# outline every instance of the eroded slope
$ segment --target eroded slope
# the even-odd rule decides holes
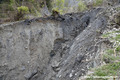
[[[3,80],[76,80],[81,76],[85,74],[88,68],[97,66],[100,64],[99,57],[101,50],[101,42],[99,38],[99,37],[104,29],[105,29],[107,21],[106,17],[103,15],[105,10],[101,8],[96,8],[98,9],[92,9],[92,10],[81,13],[70,13],[62,16],[62,15],[57,17],[51,16],[47,18],[41,18],[29,20],[13,23],[0,25],[0,79]]]

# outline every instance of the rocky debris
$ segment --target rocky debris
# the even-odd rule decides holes
[[[31,80],[32,77],[35,77],[33,76],[37,74],[37,70],[32,71],[34,72],[29,72],[23,76],[27,79],[25,80]]]
[[[115,23],[119,25],[120,27],[120,12],[119,12],[114,15]]]

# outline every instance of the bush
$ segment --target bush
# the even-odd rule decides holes
[[[92,5],[97,6],[98,6],[102,5],[103,1],[104,0],[94,0],[94,4]]]
[[[52,2],[53,7],[52,5],[52,10],[55,10],[61,12],[59,13],[63,13],[65,6],[64,8],[65,0],[55,0],[53,4]]]
[[[15,20],[20,20],[18,18],[23,17],[26,18],[24,17],[28,15],[25,15],[29,13],[32,14],[30,15],[37,16],[41,14],[39,13],[41,10],[40,5],[41,7],[40,2],[43,2],[47,0],[0,0],[0,9],[1,15],[0,13],[0,18],[12,18],[12,20],[13,22],[15,18]],[[15,17],[19,17],[17,18]]]
[[[20,13],[25,14],[29,13],[29,11],[28,7],[24,6],[19,7],[17,9],[19,14]]]
[[[49,10],[51,11],[52,7],[52,0],[46,0],[46,4]]]
[[[84,2],[80,1],[78,4],[78,11],[83,11],[87,9],[87,8]]]
[[[14,15],[14,20],[16,21],[24,18],[24,15],[29,13],[29,11],[28,7],[24,6],[19,7],[17,9],[17,13],[15,17]]]

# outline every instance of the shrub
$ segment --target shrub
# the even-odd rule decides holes
[[[80,1],[78,4],[78,11],[83,11],[87,9],[87,8],[84,2]]]
[[[92,5],[97,6],[98,6],[102,5],[103,1],[104,0],[94,0],[94,4]]]
[[[29,13],[29,11],[28,7],[24,6],[20,6],[22,7],[18,7],[17,9],[19,13],[25,14]]]
[[[116,49],[117,52],[120,52],[120,47],[119,45]]]
[[[27,0],[30,2],[34,2],[34,0]]]
[[[56,0],[52,3],[53,6],[52,10],[54,10],[58,11],[62,14],[64,10],[65,6],[64,8],[65,0]]]
[[[64,4],[65,0],[56,0],[55,2],[57,8],[58,6],[59,9],[64,7]]]
[[[120,53],[120,30],[112,30],[114,31],[110,31],[102,35],[103,38],[107,38],[111,41],[109,42],[113,42],[114,45],[110,48],[105,51],[103,55],[102,53],[102,57],[101,57],[106,64],[102,66],[98,67],[100,68],[95,69],[93,74],[91,75],[94,76],[117,76],[118,75],[118,71],[120,68],[120,57],[119,59]],[[93,80],[92,78],[91,80]],[[106,80],[108,80],[107,78]]]
[[[52,0],[46,0],[46,4],[49,10],[51,11],[52,7]]]
[[[15,17],[14,15],[14,20],[16,21],[22,19],[23,19],[24,15],[29,13],[29,11],[28,7],[24,6],[19,7],[17,9],[17,13]]]

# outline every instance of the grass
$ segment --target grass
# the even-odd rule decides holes
[[[103,76],[101,77],[106,76],[117,76],[118,74],[119,69],[120,71],[120,62],[116,62],[116,63],[107,64],[95,69],[94,75],[93,73],[91,77],[91,78],[87,78],[87,80],[109,80],[106,78],[92,78],[93,75],[94,76]]]
[[[17,8],[18,12],[25,13],[29,13],[29,10],[27,6],[21,6]]]
[[[13,22],[14,17],[18,16],[17,15],[17,13],[21,12],[23,14],[27,14],[25,15],[30,14],[32,14],[30,15],[36,16],[40,15],[40,8],[41,10],[40,5],[40,1],[42,0],[36,0],[38,1],[34,0],[23,0],[25,1],[21,0],[23,1],[19,0],[2,0],[2,2],[0,4],[0,9],[1,15],[0,13],[0,18],[10,18]],[[36,12],[37,9],[38,12]]]
[[[87,8],[84,2],[80,1],[78,4],[78,11],[83,11],[87,9]]]
[[[112,49],[107,49],[106,52],[108,54],[113,54],[114,52],[114,50]]]
[[[106,64],[102,66],[98,66],[100,67],[94,69],[94,73],[89,76],[117,76],[118,75],[118,71],[120,71],[120,31],[118,30],[116,31],[111,31],[106,33],[102,35],[102,38],[107,38],[111,41],[112,41],[114,45],[113,48],[110,48],[106,50],[102,56],[102,59]],[[104,78],[94,79],[91,77],[92,78],[87,78],[87,80],[109,80],[106,78],[107,79]]]
[[[120,62],[115,62],[117,63],[113,63],[105,65],[97,69],[96,70],[94,74],[92,75],[103,76],[114,76],[118,75],[118,72],[120,68]]]
[[[117,57],[112,55],[104,54],[103,56],[103,60],[110,60],[110,62],[113,62],[119,60],[120,57],[118,55]]]
[[[120,47],[119,45],[116,49],[117,52],[120,52]]]
[[[118,7],[115,9],[119,11],[120,9],[120,7]]]
[[[93,6],[94,4],[94,6],[98,6],[102,5],[103,1],[104,0],[94,0]]]
[[[118,40],[120,40],[120,34],[116,35],[115,39]]]
[[[108,32],[102,35],[102,38],[110,38],[108,39],[116,41],[120,42],[120,31],[111,31],[113,32]],[[114,35],[114,36],[113,37],[113,35]]]
[[[110,34],[110,32],[102,35],[103,38],[107,38]]]
[[[57,11],[61,14],[63,14],[65,6],[65,0],[55,0],[54,2],[53,0],[52,6],[52,10],[56,10]]]

